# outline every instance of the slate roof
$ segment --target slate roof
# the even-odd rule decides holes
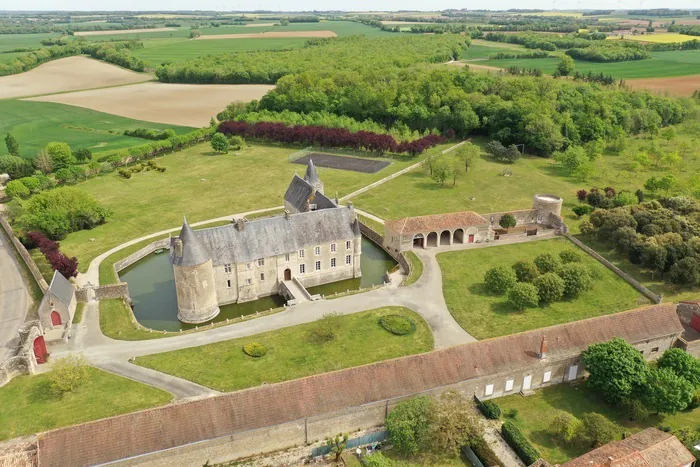
[[[306,211],[306,202],[311,196],[314,190],[312,186],[306,181],[297,175],[295,174],[285,194],[284,199],[297,209],[297,211],[302,212]]]
[[[591,344],[621,337],[633,343],[679,334],[682,328],[673,304],[660,304],[629,311],[448,348],[275,384],[270,384],[200,400],[179,403],[59,429],[39,435],[39,461],[41,466],[93,465],[246,431],[405,396],[504,371],[508,368],[524,368],[538,363],[537,353],[542,337],[546,335],[549,345],[548,359],[554,362],[557,358],[579,353]]]
[[[409,217],[397,220],[386,222],[385,226],[397,234],[410,234],[430,232],[434,231],[440,233],[441,230],[448,230],[479,225],[490,224],[484,217],[472,211],[464,211],[464,212],[430,215],[415,217]]]
[[[192,229],[185,218],[179,237],[183,244],[182,252],[182,256],[177,256],[174,246],[175,238],[171,238],[170,258],[172,264],[180,266],[194,266],[202,264],[212,258],[210,251],[201,241],[198,235]]]
[[[304,179],[306,181],[310,184],[314,185],[321,182],[316,168],[311,159],[310,158],[308,163]]]
[[[335,207],[333,208],[278,216],[243,222],[241,231],[233,224],[195,231],[198,240],[211,255],[214,265],[250,262],[262,258],[295,252],[302,248],[351,239],[358,235],[353,227],[356,217],[353,209],[345,207]]]
[[[693,463],[695,458],[676,437],[655,428],[648,428],[623,440],[611,442],[584,455],[563,464],[562,467],[657,467],[661,466],[668,467],[681,467]]]
[[[74,288],[70,281],[57,271],[54,271],[53,277],[49,286],[49,290],[53,297],[60,302],[67,308],[70,306],[74,296]]]

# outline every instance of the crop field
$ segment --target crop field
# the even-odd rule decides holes
[[[171,128],[180,133],[190,132],[192,128],[157,124],[134,120],[81,108],[59,104],[13,100],[0,100],[0,134],[11,133],[19,141],[21,154],[26,157],[33,156],[50,141],[65,141],[75,148],[89,148],[94,152],[118,149],[143,144],[145,140],[121,135],[125,129],[144,128],[160,129]]]
[[[643,42],[660,43],[686,42],[697,38],[697,37],[675,33],[660,33],[656,34],[634,35],[631,34],[624,35],[624,39],[626,40]],[[620,40],[619,36],[608,36],[607,40]]]
[[[152,122],[195,127],[202,127],[208,125],[210,119],[222,110],[230,102],[247,102],[258,99],[274,87],[270,85],[214,85],[168,84],[151,82],[134,85],[90,90],[78,92],[58,94],[33,98],[33,101],[61,103],[90,109],[130,118]]]
[[[203,35],[194,40],[211,40],[234,39],[255,39],[278,38],[322,38],[337,37],[336,32],[325,30],[315,30],[311,31],[275,31],[248,33],[232,34]]]
[[[166,32],[175,31],[176,28],[165,27],[161,28],[136,29],[114,30],[108,30],[102,31],[98,30],[94,31],[78,31],[74,32],[73,36],[95,36],[116,35],[133,34]]]
[[[499,52],[510,53],[522,53],[528,51],[523,46],[515,44],[500,43],[480,40],[473,40],[469,48],[464,50],[459,59],[469,60],[474,59],[488,59],[488,57]]]
[[[645,89],[655,93],[664,94],[681,97],[691,97],[695,91],[700,90],[700,74],[697,75],[665,78],[651,78],[630,80],[626,81],[627,86],[634,89]]]
[[[47,62],[33,69],[23,73],[0,77],[0,99],[39,95],[46,94],[136,83],[147,81],[151,79],[150,75],[143,73],[138,73],[100,61],[80,56],[75,56]]]
[[[40,41],[47,38],[59,36],[58,34],[52,33],[45,33],[41,34],[0,34],[0,52],[3,52],[17,48],[38,48],[43,47]]]

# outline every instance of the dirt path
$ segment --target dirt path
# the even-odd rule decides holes
[[[332,31],[322,30],[320,31],[290,31],[284,32],[280,31],[256,33],[232,34],[212,35],[200,36],[195,40],[238,39],[263,38],[324,38],[337,37],[337,34]]]

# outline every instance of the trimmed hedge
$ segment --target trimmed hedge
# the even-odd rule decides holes
[[[248,355],[252,357],[256,357],[256,358],[264,356],[268,351],[267,347],[263,344],[258,342],[252,342],[243,346],[243,352]]]
[[[502,434],[507,443],[508,443],[523,461],[526,465],[530,465],[537,461],[540,457],[540,453],[531,444],[518,428],[511,421],[505,421],[502,426]]]
[[[489,400],[483,401],[476,399],[476,404],[478,408],[486,418],[494,420],[499,419],[501,414],[501,409],[499,405],[495,402]]]
[[[414,321],[407,317],[396,314],[391,314],[380,317],[379,321],[380,325],[389,332],[396,335],[405,335],[412,334],[416,329],[416,325]]]
[[[503,467],[502,463],[498,457],[490,447],[486,441],[484,440],[483,436],[478,436],[470,445],[470,447],[476,456],[485,466],[494,467]]]

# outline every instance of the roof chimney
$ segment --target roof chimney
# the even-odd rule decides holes
[[[543,336],[541,341],[539,355],[538,355],[540,359],[545,359],[547,356],[547,341],[546,336]]]

